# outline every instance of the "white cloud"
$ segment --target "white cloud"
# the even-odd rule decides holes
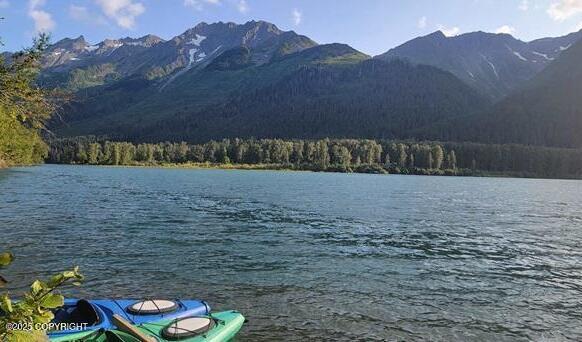
[[[39,33],[42,32],[46,33],[52,30],[56,25],[55,21],[52,19],[52,15],[41,8],[45,5],[45,0],[29,0],[28,7],[28,15],[33,19],[35,26],[35,32]]]
[[[495,33],[500,34],[500,33],[513,35],[516,31],[517,30],[513,27],[508,25],[503,25],[495,30]]]
[[[6,8],[10,6],[10,2],[7,0],[0,0],[0,8]]]
[[[68,13],[71,18],[77,21],[85,24],[89,24],[101,26],[105,26],[108,25],[108,21],[104,16],[100,15],[96,15],[90,11],[87,7],[71,4],[69,7]]]
[[[194,8],[194,9],[199,11],[203,10],[205,4],[218,5],[220,5],[221,1],[219,0],[184,0],[184,6]]]
[[[238,3],[237,7],[239,12],[244,14],[248,12],[249,11],[249,7],[247,1],[245,0],[240,0]]]
[[[96,0],[97,3],[101,8],[105,16],[113,20],[121,27],[127,29],[132,29],[135,25],[136,18],[145,12],[145,7],[141,2],[137,2],[133,0]]]
[[[460,28],[455,26],[456,27],[452,27],[448,28],[442,25],[439,25],[438,28],[445,36],[450,37],[458,35],[460,32]]]
[[[292,12],[292,17],[293,21],[296,26],[300,25],[302,21],[302,12],[295,8]]]
[[[563,21],[575,15],[582,13],[582,0],[560,0],[551,4],[547,11],[548,15],[555,21]]]
[[[77,5],[71,4],[69,8],[69,15],[74,19],[79,21],[83,21],[88,19],[90,17],[88,11],[86,7]]]
[[[425,15],[418,20],[417,27],[421,29],[422,29],[426,28],[427,24],[427,18]]]
[[[529,9],[529,0],[522,0],[519,6],[518,5],[519,10],[524,11],[528,11]]]

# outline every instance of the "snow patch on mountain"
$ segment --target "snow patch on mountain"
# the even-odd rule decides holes
[[[525,61],[529,61],[529,60],[522,56],[519,52],[513,51],[513,54],[519,58],[520,60]]]
[[[487,57],[481,54],[482,58],[489,64],[493,71],[497,79],[500,79],[499,75],[495,66],[492,62],[487,59]]]
[[[196,46],[200,46],[200,45],[207,37],[201,35],[195,34],[195,37],[191,39],[188,43]]]
[[[564,51],[568,49],[573,45],[571,44],[566,45],[568,46],[560,46],[559,49],[560,51]]]
[[[131,46],[135,46],[150,47],[144,42],[139,41],[137,42],[127,42],[124,44]]]
[[[201,52],[196,60],[196,62],[200,62],[203,61],[206,57],[206,55],[203,51],[202,54]]]
[[[554,59],[555,58],[550,57],[546,54],[534,51],[532,51],[532,53],[538,56],[542,57],[547,60],[549,61],[553,61]]]
[[[199,49],[193,48],[189,50],[189,61],[188,68],[190,68],[195,61],[195,56]]]
[[[507,45],[505,45],[510,52],[512,53],[521,60],[524,61],[528,62],[529,60],[527,59],[520,53],[516,51],[515,51]]]

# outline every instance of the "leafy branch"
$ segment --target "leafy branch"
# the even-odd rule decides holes
[[[42,324],[50,323],[54,318],[53,310],[63,306],[64,304],[64,297],[56,291],[68,284],[78,286],[84,278],[80,272],[78,267],[74,267],[72,270],[59,273],[45,282],[38,280],[34,281],[27,292],[23,294],[23,298],[17,301],[12,300],[7,292],[0,294],[0,334],[0,341],[31,341],[42,340],[46,338],[46,332],[41,328]],[[0,256],[0,269],[7,266],[15,259],[11,253],[2,253]],[[31,329],[22,329],[16,330],[9,328],[13,324],[20,324],[20,326]],[[7,283],[6,279],[0,276],[0,287]]]

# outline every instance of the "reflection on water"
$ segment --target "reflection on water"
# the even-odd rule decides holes
[[[217,309],[239,309],[250,319],[239,340],[400,340],[582,340],[582,196],[582,182],[570,181],[358,175],[307,173],[46,166],[0,171],[0,249],[11,248],[19,257],[9,273],[15,291],[36,276],[80,264],[89,281],[73,295],[93,297],[130,297],[143,296],[192,297],[207,299]]]

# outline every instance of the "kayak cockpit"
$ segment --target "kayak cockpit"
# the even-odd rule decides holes
[[[101,321],[99,313],[97,311],[96,307],[86,300],[82,299],[71,305],[66,305],[60,309],[56,310],[53,322],[69,324],[82,325],[89,327],[98,325]]]

